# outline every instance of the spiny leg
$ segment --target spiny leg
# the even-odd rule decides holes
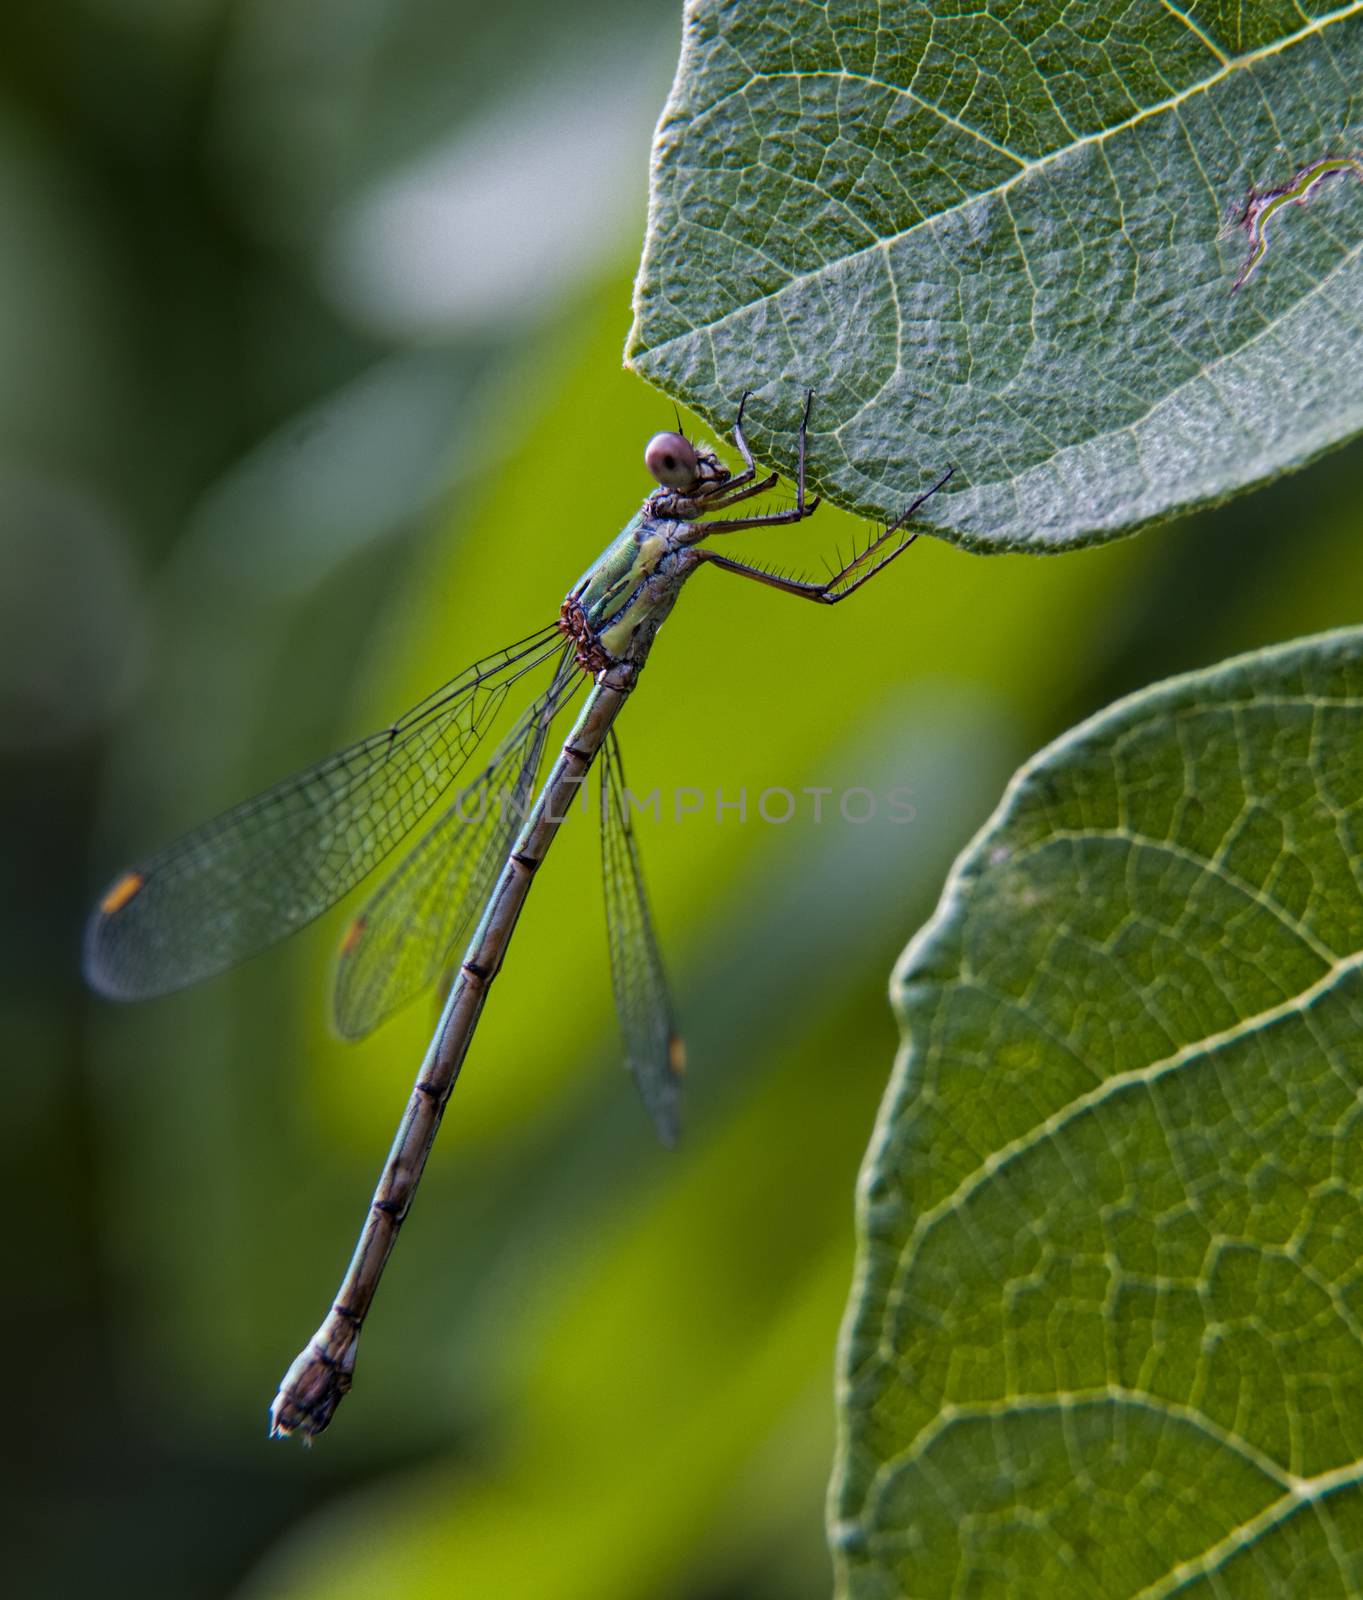
[[[726,533],[748,529],[795,523],[813,514],[821,502],[818,496],[806,503],[800,504],[788,510],[749,517],[723,518],[701,524],[704,537],[714,533]]]
[[[752,528],[794,523],[813,513],[820,503],[819,496],[805,503],[806,451],[807,427],[813,400],[812,388],[807,394],[798,434],[798,459],[796,483],[796,505],[789,510],[752,517],[723,518],[703,523],[703,536]],[[729,499],[726,493],[736,479],[725,485],[726,498],[706,507],[706,511],[719,509],[772,486],[776,480],[774,475],[762,484],[747,489]],[[741,431],[742,404],[735,428],[735,439],[750,470],[745,478],[753,473],[752,458]]]
[[[720,510],[768,491],[776,486],[779,480],[779,475],[773,472],[765,478],[740,488],[735,492],[730,492],[734,483],[741,480],[732,479],[719,486],[724,491],[723,498],[703,502],[706,515],[713,510]],[[740,477],[745,478],[750,475],[745,473]]]
[[[751,396],[751,390],[745,390],[741,397],[733,432],[734,442],[744,463],[744,472],[730,482],[734,484],[753,478],[756,474],[756,467],[752,454],[742,430],[742,420],[747,401]]]
[[[716,497],[715,508],[732,502],[729,498],[732,491],[751,483],[756,476],[757,469],[752,454],[742,430],[742,420],[747,401],[751,396],[751,390],[745,390],[741,397],[733,432],[734,441],[744,464],[744,469],[737,474],[710,486],[710,494]],[[740,499],[762,491],[754,486],[733,498]],[[766,483],[766,487],[773,486],[777,479],[774,473]]]
[[[729,473],[712,450],[697,447],[686,439],[678,413],[676,431],[659,433],[650,440],[645,452],[646,465],[662,487],[662,494],[649,497],[654,514],[673,514],[690,523],[707,511],[741,501],[770,488],[778,481],[775,472],[758,484],[752,483],[758,471],[742,430],[742,417],[751,391],[743,391],[734,427],[734,439],[745,466],[738,474]]]
[[[937,481],[915,499],[908,508],[857,556],[843,566],[833,577],[821,583],[793,579],[764,571],[704,549],[698,551],[700,558],[726,571],[749,578],[788,593],[820,603],[831,605],[847,598],[906,550],[919,536],[916,531],[853,578],[852,574],[886,545],[909,521],[922,505],[946,483],[955,469],[949,468]],[[789,514],[779,514],[765,519],[752,519],[744,525],[796,520]]]

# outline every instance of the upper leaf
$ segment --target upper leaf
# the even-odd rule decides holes
[[[844,1592],[860,1596],[1202,1595],[1339,1597],[1363,1593],[1363,867],[1363,628],[1239,659],[1135,695],[1073,731],[1021,770],[998,812],[959,860],[936,915],[905,952],[894,983],[905,1039],[862,1177],[860,1266],[841,1355],[841,1449],[831,1508]]]
[[[761,451],[790,468],[800,389],[817,390],[810,475],[840,505],[888,519],[945,464],[957,474],[927,514],[945,538],[982,549],[1055,549],[1107,538],[1268,478],[1351,436],[1362,417],[1363,179],[1345,170],[1267,220],[1268,250],[1251,281],[1234,291],[1251,242],[1235,228],[1253,192],[1283,186],[1324,157],[1354,153],[1363,80],[1363,3],[1328,8],[1310,0],[1109,1],[921,0],[688,0],[683,56],[655,145],[650,219],[627,358],[634,368],[723,428],[746,388],[755,391],[751,431]]]

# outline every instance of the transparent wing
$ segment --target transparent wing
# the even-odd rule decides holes
[[[170,991],[215,973],[288,935],[318,916],[370,872],[423,816],[470,757],[517,679],[559,653],[562,636],[552,627],[475,664],[393,725],[356,743],[215,818],[114,881],[93,913],[86,931],[85,972],[93,987],[115,998],[140,998]]]
[[[475,917],[480,914],[531,801],[551,723],[587,679],[566,655],[548,690],[523,713],[477,778],[456,799],[380,887],[344,936],[336,980],[335,1021],[341,1035],[355,1039],[366,1034],[448,970]]]
[[[638,848],[632,825],[618,741],[612,730],[603,749],[601,788],[602,861],[612,982],[628,1065],[660,1139],[667,1146],[675,1145],[680,1131],[680,1089],[686,1059],[649,910]]]

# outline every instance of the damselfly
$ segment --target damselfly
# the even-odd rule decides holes
[[[273,1435],[321,1433],[351,1385],[358,1337],[389,1253],[410,1206],[447,1102],[532,881],[594,760],[603,760],[600,808],[610,967],[628,1064],[661,1140],[676,1140],[683,1051],[645,892],[613,726],[685,581],[704,564],[758,581],[790,594],[830,606],[850,596],[914,542],[908,520],[951,474],[946,473],[826,582],[794,579],[714,553],[701,541],[733,531],[799,522],[819,505],[804,492],[809,396],[799,425],[795,505],[775,513],[701,520],[773,488],[777,475],[759,476],[741,427],[746,394],[733,431],[743,470],[731,474],[714,451],[675,432],[658,433],[646,446],[645,463],[660,487],[566,596],[556,622],[474,665],[393,724],[212,820],[114,881],[90,918],[85,953],[87,979],[109,997],[132,999],[164,993],[223,970],[309,923],[363,879],[432,808],[470,759],[513,687],[540,669],[549,680],[503,738],[474,782],[449,806],[349,927],[341,947],[334,1012],[342,1035],[362,1036],[444,971],[475,921],[339,1292],[323,1324],[288,1370],[270,1411]],[[576,721],[536,792],[551,727],[584,686],[589,686]],[[507,793],[516,804],[470,804]]]

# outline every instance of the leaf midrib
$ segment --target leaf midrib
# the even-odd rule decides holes
[[[665,350],[704,332],[712,332],[794,291],[823,280],[827,274],[878,251],[886,254],[892,246],[988,199],[1005,195],[1034,173],[1043,171],[1079,149],[1099,145],[1150,118],[1165,114],[1259,60],[1269,59],[1363,11],[1363,0],[1356,0],[1320,17],[1295,32],[1267,46],[1230,58],[1213,74],[1109,127],[1077,138],[1029,162],[1002,182],[977,192],[898,231],[802,273],[791,276],[780,287],[654,346],[632,345],[631,359]],[[723,98],[745,92],[753,83],[826,77],[880,83],[859,74],[844,72],[792,72],[753,74],[743,85]],[[885,85],[898,94],[910,94],[901,86]],[[927,108],[946,121],[944,114],[930,104]],[[972,137],[983,138],[976,130],[967,128]],[[1011,150],[1002,152],[1018,160]]]

